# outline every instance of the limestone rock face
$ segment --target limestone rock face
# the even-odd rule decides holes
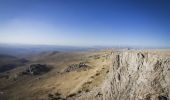
[[[103,98],[105,100],[169,100],[170,94],[170,58],[156,55],[145,52],[135,51],[128,50],[128,51],[121,52],[114,54],[113,53],[111,58],[113,62],[113,63],[110,67],[109,73],[107,77],[107,78],[102,86],[102,90]]]

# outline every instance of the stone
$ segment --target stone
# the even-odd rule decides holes
[[[103,95],[102,99],[105,100],[157,100],[155,99],[162,100],[167,100],[170,96],[170,71],[168,70],[170,67],[170,57],[165,57],[158,55],[151,54],[138,51],[133,51],[129,50],[127,51],[120,52],[118,53],[114,53],[111,55],[112,63],[107,77],[105,81],[101,87],[101,90]],[[161,95],[167,95],[167,97],[163,96],[158,96]]]

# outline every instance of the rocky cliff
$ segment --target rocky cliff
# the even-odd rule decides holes
[[[102,98],[105,100],[169,100],[170,94],[170,57],[152,54],[147,52],[126,50],[122,52],[114,53],[111,56],[112,61],[113,61],[108,74],[107,78],[102,86]]]

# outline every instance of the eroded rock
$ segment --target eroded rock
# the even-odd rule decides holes
[[[167,69],[170,68],[170,58],[160,56],[147,53],[140,52],[124,51],[125,52],[113,54],[112,57],[113,65],[111,65],[108,76],[103,85],[102,88],[103,99],[106,100],[168,100],[170,96],[170,71]],[[167,97],[163,96],[159,96],[162,95],[167,95]]]

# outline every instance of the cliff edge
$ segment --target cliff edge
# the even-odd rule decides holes
[[[111,54],[112,63],[107,77],[105,81],[102,86],[102,99],[107,100],[169,100],[170,94],[170,57],[167,57],[159,55],[151,54],[147,52],[126,50],[128,51],[126,51]]]

